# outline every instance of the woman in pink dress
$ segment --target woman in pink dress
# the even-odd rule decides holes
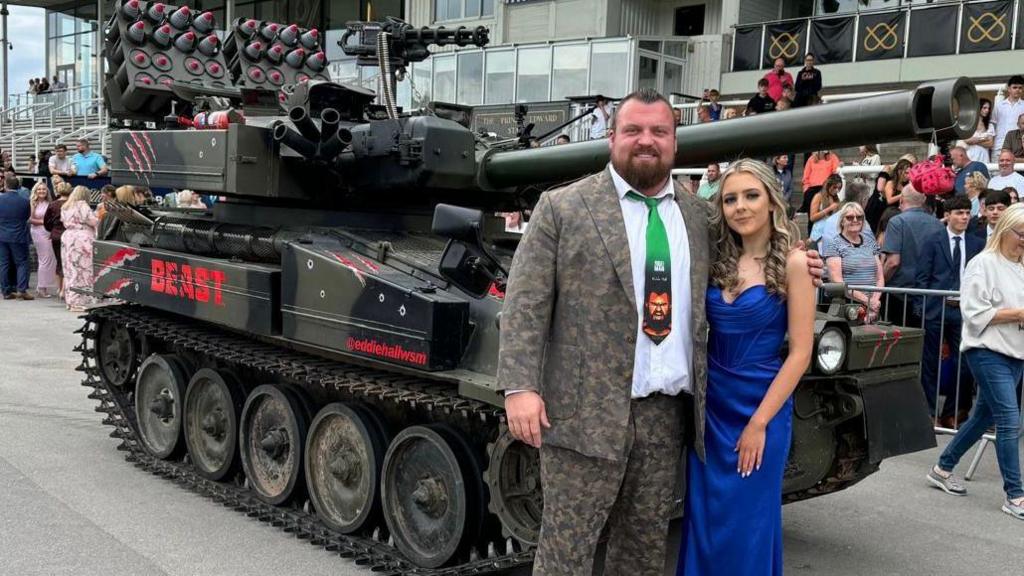
[[[65,228],[61,241],[64,278],[64,292],[67,309],[76,312],[84,311],[85,307],[93,302],[91,297],[76,290],[91,290],[93,286],[92,253],[98,219],[88,204],[89,190],[84,186],[76,186],[61,209],[61,218]]]
[[[57,262],[49,233],[44,227],[43,222],[49,202],[49,190],[45,183],[41,181],[34,185],[30,201],[31,211],[29,222],[31,226],[31,236],[37,255],[38,268],[37,273],[37,295],[44,298],[52,297],[58,287],[56,275]]]

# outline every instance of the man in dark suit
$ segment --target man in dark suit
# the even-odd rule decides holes
[[[954,373],[959,369],[959,383],[955,377],[939,389],[946,399],[938,416],[940,425],[951,428],[967,417],[971,404],[973,381],[965,363],[959,363],[959,353],[962,322],[958,298],[945,298],[935,296],[925,298],[924,313],[926,332],[922,363],[922,386],[934,414],[937,400],[940,354],[944,342],[955,363]],[[917,265],[917,288],[934,290],[958,291],[966,264],[984,248],[984,240],[966,232],[970,217],[970,201],[966,196],[956,195],[944,203],[947,225],[927,238],[922,245]]]
[[[7,191],[0,195],[0,285],[4,299],[17,298],[27,300],[34,299],[28,292],[29,274],[28,245],[30,241],[28,223],[30,212],[30,203],[17,193],[18,183],[16,178],[8,177],[5,183]],[[16,268],[15,285],[11,284],[9,272],[12,267]]]

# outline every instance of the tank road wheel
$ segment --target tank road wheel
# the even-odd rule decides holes
[[[141,442],[148,452],[159,459],[168,459],[179,454],[184,447],[182,419],[183,407],[187,381],[185,369],[178,358],[172,355],[152,354],[144,361],[139,369],[136,387],[135,408]]]
[[[128,329],[123,325],[110,320],[103,321],[99,329],[97,346],[98,362],[104,380],[111,385],[118,387],[123,387],[132,380],[138,367],[140,355],[139,346]]]
[[[394,439],[386,455],[382,475],[382,503],[386,523],[398,549],[413,563],[426,568],[440,567],[468,548],[479,534],[483,518],[483,487],[480,480],[481,474],[475,456],[466,441],[457,431],[442,425],[407,427]]]
[[[540,481],[539,451],[517,440],[506,430],[499,437],[494,444],[489,444],[489,466],[484,476],[488,485],[490,497],[488,508],[501,520],[506,537],[511,536],[527,546],[535,546],[538,541],[543,507],[543,498]]]
[[[185,439],[193,464],[198,472],[208,479],[219,481],[231,473],[236,467],[238,460],[238,424],[245,398],[238,386],[230,376],[226,378],[212,369],[204,368],[196,372],[188,386],[185,398]]]
[[[303,461],[304,445],[308,427],[308,412],[299,397],[293,392],[274,385],[261,385],[251,392],[245,404],[239,429],[241,461],[247,478],[259,498],[275,506],[290,500],[297,487],[303,487]]]
[[[387,436],[379,419],[370,416],[370,408],[333,403],[322,408],[311,425],[305,452],[306,476],[310,497],[320,518],[330,527],[343,533],[353,533],[380,515],[380,474],[387,445]]]

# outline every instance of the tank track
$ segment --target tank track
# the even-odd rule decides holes
[[[501,419],[501,410],[486,404],[459,397],[452,386],[345,364],[255,341],[199,323],[185,323],[175,316],[133,305],[118,305],[92,309],[84,316],[85,324],[78,332],[83,340],[74,350],[83,356],[77,369],[86,375],[81,385],[94,389],[88,397],[100,403],[94,410],[107,415],[102,422],[115,428],[109,436],[123,441],[116,449],[126,452],[126,460],[138,467],[258,520],[381,574],[428,576],[466,576],[502,572],[531,563],[534,555],[530,550],[515,551],[509,539],[506,547],[511,553],[495,553],[492,545],[488,551],[488,558],[478,558],[475,550],[467,563],[435,569],[417,567],[406,560],[388,541],[380,528],[370,537],[341,534],[325,526],[308,507],[279,507],[264,503],[243,485],[212,481],[198,474],[187,461],[166,461],[158,459],[146,452],[139,440],[133,404],[125,390],[110,386],[103,380],[98,364],[96,343],[99,321],[114,321],[141,335],[160,341],[178,350],[189,351],[231,364],[248,366],[269,375],[304,381],[312,386],[332,387],[354,396],[400,403],[412,408],[423,408],[463,419]]]

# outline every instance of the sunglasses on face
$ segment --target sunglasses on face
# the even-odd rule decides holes
[[[864,221],[864,216],[862,215],[847,215],[843,218],[848,222],[860,222]]]
[[[1010,231],[1015,235],[1019,241],[1024,242],[1024,232],[1021,232],[1011,228],[1010,227]]]

